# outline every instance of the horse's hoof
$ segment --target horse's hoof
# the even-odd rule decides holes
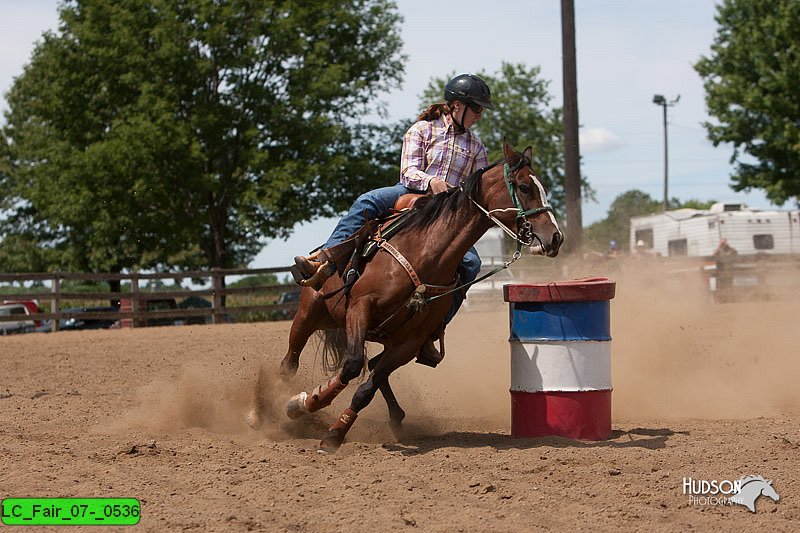
[[[335,431],[329,431],[321,441],[317,451],[322,454],[334,454],[340,447],[343,441],[343,436],[340,436],[339,432],[334,430]]]
[[[286,411],[288,417],[293,420],[297,419],[310,412],[306,406],[307,393],[304,391],[292,397],[287,404]]]
[[[282,361],[280,367],[280,375],[281,379],[285,382],[289,380],[296,375],[300,364],[284,361]]]
[[[246,417],[246,420],[249,427],[255,430],[259,430],[261,427],[261,421],[256,408],[254,406],[249,412]]]
[[[401,442],[405,436],[405,432],[401,422],[390,422],[389,425],[393,435],[396,441]]]

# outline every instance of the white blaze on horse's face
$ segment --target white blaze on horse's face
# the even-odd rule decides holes
[[[551,204],[549,204],[545,190],[541,182],[536,175],[530,172],[529,176],[538,189],[539,191],[542,203],[542,207],[547,207]],[[561,231],[556,219],[552,211],[547,211],[547,213],[550,218],[551,222],[559,233]]]
[[[542,204],[542,207],[548,207],[549,203],[547,197],[546,192],[540,180],[532,171],[529,175],[530,178],[538,189]],[[538,255],[543,255],[547,253],[542,242],[530,246],[529,250],[531,254]],[[552,210],[546,212],[557,233],[561,234],[560,228]]]

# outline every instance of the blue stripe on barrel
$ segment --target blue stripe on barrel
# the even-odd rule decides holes
[[[511,307],[511,324],[510,341],[610,341],[610,302],[606,301],[596,301],[559,303],[545,302],[512,302]]]

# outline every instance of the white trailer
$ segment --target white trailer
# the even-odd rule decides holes
[[[742,204],[728,204],[716,203],[708,210],[680,209],[646,216],[632,217],[630,224],[630,250],[634,253],[637,241],[643,241],[647,250],[660,256],[711,257],[723,237],[741,255],[779,255],[800,253],[800,211],[766,210],[751,209]]]

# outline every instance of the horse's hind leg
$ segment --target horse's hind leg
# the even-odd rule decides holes
[[[378,387],[387,405],[390,420],[389,424],[393,434],[397,440],[401,440],[403,436],[402,422],[406,415],[404,411],[400,406],[393,392],[388,377],[385,382]],[[371,372],[380,360],[384,353],[382,352],[368,361],[368,368]]]

